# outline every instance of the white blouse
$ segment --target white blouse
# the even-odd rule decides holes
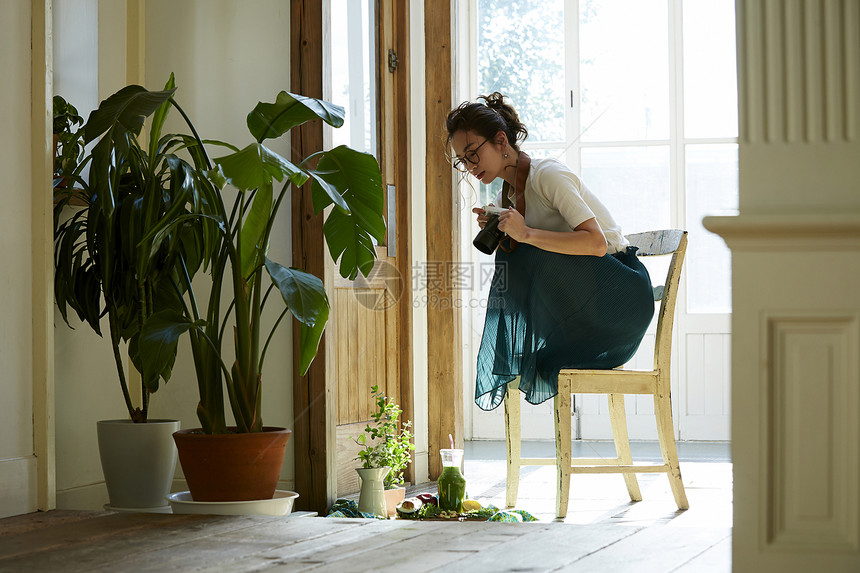
[[[625,250],[629,243],[623,235],[621,229],[605,206],[581,181],[578,176],[563,164],[555,159],[532,159],[528,176],[526,182],[524,196],[526,205],[525,224],[529,227],[550,231],[567,232],[571,231],[588,219],[595,218],[607,241],[607,252],[611,254]],[[497,196],[494,203],[497,207],[502,205],[501,191]],[[512,189],[509,194],[511,205],[516,205],[516,200]]]

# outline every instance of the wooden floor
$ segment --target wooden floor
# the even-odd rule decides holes
[[[553,519],[554,488],[552,467],[524,468],[519,507],[539,516],[540,522],[519,524],[422,522],[343,519],[291,516],[287,518],[128,514],[88,511],[57,511],[0,519],[0,572],[193,571],[216,572],[287,571],[391,571],[414,573],[425,571],[545,571],[730,572],[731,520],[731,468],[725,460],[694,457],[681,463],[691,508],[683,513],[675,509],[665,476],[642,475],[640,480],[644,501],[630,504],[621,476],[573,476],[569,515],[563,523]],[[503,460],[472,448],[466,469],[470,495],[486,503],[498,501],[504,493]]]

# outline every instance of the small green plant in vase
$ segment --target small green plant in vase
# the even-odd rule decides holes
[[[53,128],[54,148],[53,185],[54,189],[65,188],[74,180],[78,179],[80,175],[78,168],[84,155],[84,138],[83,125],[84,121],[75,107],[60,95],[54,95],[53,100]]]
[[[399,418],[403,410],[374,385],[371,388],[377,407],[375,412],[371,414],[372,422],[368,423],[364,432],[353,439],[362,448],[355,459],[362,461],[362,467],[357,470],[362,477],[362,491],[358,509],[381,515],[379,507],[368,501],[372,496],[366,486],[368,473],[361,470],[375,470],[383,468],[390,468],[382,479],[385,495],[386,515],[394,515],[396,506],[403,498],[405,494],[403,472],[411,460],[411,452],[416,448],[412,441],[413,435],[410,430],[411,421],[400,422]]]

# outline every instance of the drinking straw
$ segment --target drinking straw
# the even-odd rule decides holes
[[[449,438],[452,451],[454,448],[454,440],[452,434],[449,433]]]

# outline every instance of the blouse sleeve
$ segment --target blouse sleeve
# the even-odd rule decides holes
[[[558,211],[572,229],[589,219],[596,217],[581,195],[581,181],[575,174],[561,164],[554,162],[543,169],[540,178],[537,182],[536,189],[542,197],[552,208]]]

